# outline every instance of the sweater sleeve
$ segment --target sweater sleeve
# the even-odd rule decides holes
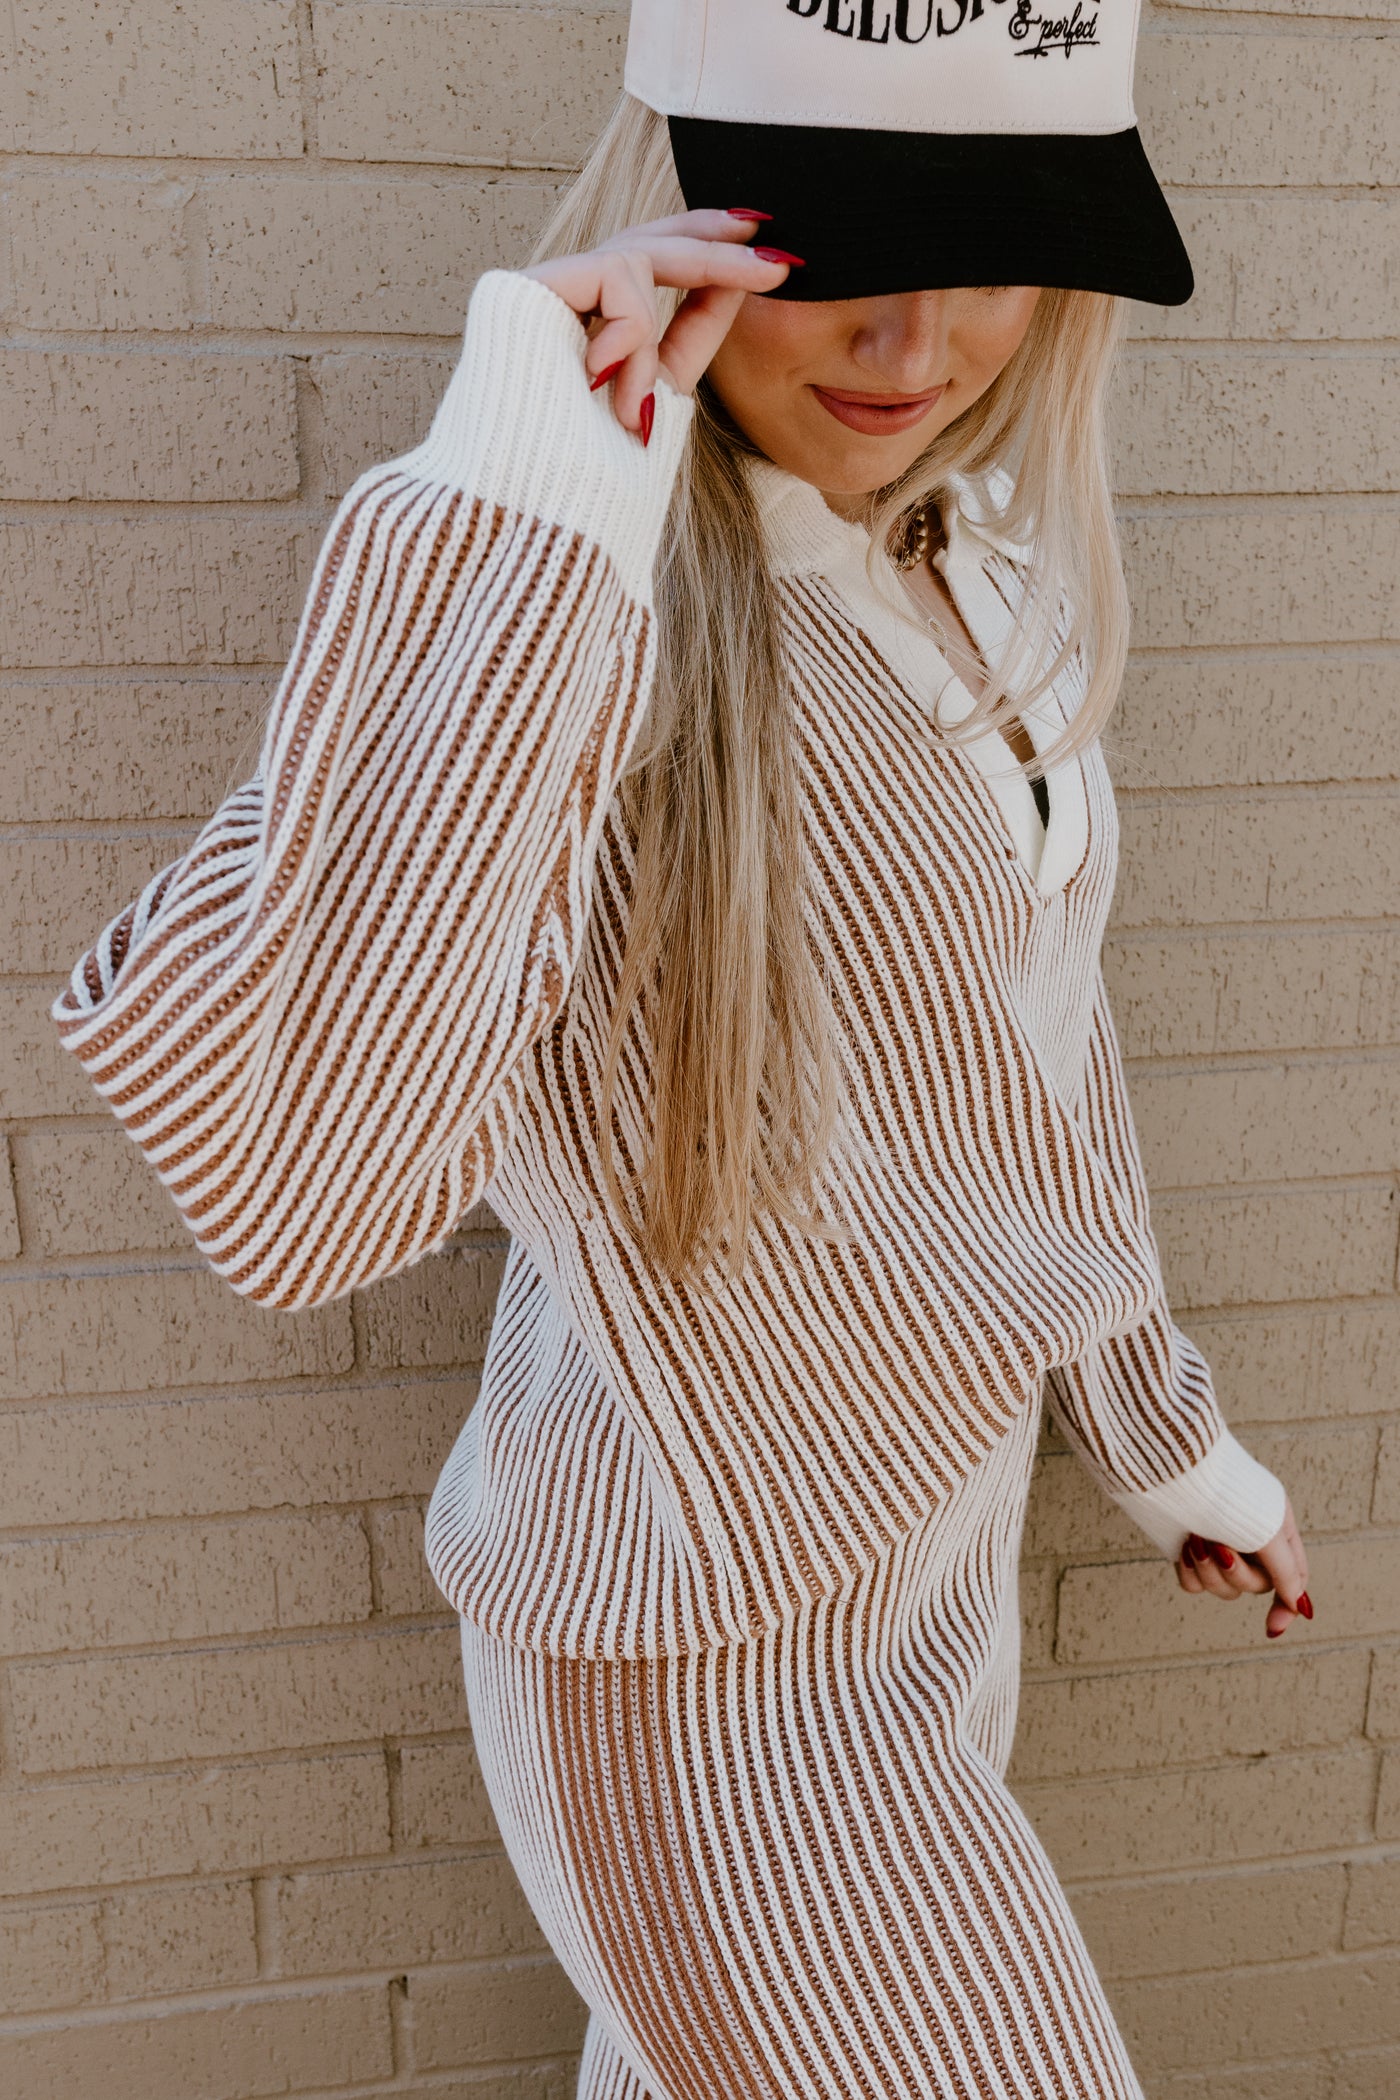
[[[663,384],[649,450],[588,389],[580,321],[550,289],[520,273],[489,272],[473,292],[458,362],[423,442],[356,480],[327,527],[252,778],[227,798],[183,857],[160,873],[78,962],[53,1014],[63,1040],[160,1176],[214,1269],[242,1294],[288,1309],[319,1303],[400,1268],[439,1244],[486,1186],[510,1136],[523,1060],[561,1007],[580,949],[602,819],[642,718],[655,660],[650,575],[692,412],[690,401]]]
[[[1243,1552],[1255,1551],[1275,1535],[1283,1520],[1285,1496],[1282,1484],[1250,1455],[1225,1426],[1214,1394],[1209,1367],[1193,1343],[1172,1323],[1163,1288],[1149,1316],[1128,1330],[1109,1337],[1051,1378],[1050,1405],[1069,1440],[1108,1493],[1168,1557],[1175,1558],[1190,1532],[1220,1540]],[[1145,1179],[1128,1098],[1119,1045],[1101,970],[1096,985],[1090,1052],[1080,1117],[1097,1152],[1113,1175],[1145,1237],[1152,1243]]]

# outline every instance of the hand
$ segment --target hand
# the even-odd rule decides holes
[[[783,282],[799,259],[748,246],[760,222],[755,214],[698,209],[627,230],[596,250],[533,265],[523,273],[551,287],[591,328],[585,366],[596,385],[611,376],[614,412],[625,427],[649,437],[651,416],[648,404],[661,370],[680,392],[690,393],[718,350],[748,293],[770,292]],[[679,289],[686,293],[664,334],[660,334],[656,297],[658,286]]]
[[[1176,1564],[1180,1588],[1192,1594],[1209,1593],[1231,1603],[1243,1594],[1275,1593],[1265,1621],[1268,1638],[1279,1638],[1298,1616],[1313,1619],[1313,1608],[1306,1592],[1309,1566],[1290,1502],[1286,1504],[1283,1524],[1272,1540],[1255,1554],[1242,1554],[1221,1543],[1192,1535],[1187,1541]]]

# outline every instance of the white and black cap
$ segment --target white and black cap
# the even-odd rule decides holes
[[[1075,286],[1173,306],[1192,295],[1192,266],[1139,136],[1132,96],[1140,0],[633,0],[625,82],[629,93],[668,118],[677,171],[688,206],[747,206],[773,214],[762,238],[807,258],[773,296],[814,301],[991,282]]]

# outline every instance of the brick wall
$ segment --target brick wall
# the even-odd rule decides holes
[[[515,258],[615,91],[626,17],[618,8],[332,0],[11,0],[0,114],[0,847],[6,862],[0,1073],[8,1136],[0,1170],[0,2079],[28,2100],[242,2100],[296,2093],[564,2100],[583,2020],[509,1873],[472,1758],[453,1635],[420,1562],[422,1501],[471,1400],[503,1249],[483,1215],[447,1254],[382,1287],[295,1319],[249,1307],[202,1271],[157,1187],[55,1046],[45,1009],[71,957],[213,805],[249,757],[334,500],[359,470],[420,436],[452,364],[470,284],[484,265]],[[1315,1544],[1316,1625],[1266,1649],[1257,1611],[1188,1603],[1064,1453],[1046,1449],[1027,1540],[1027,1685],[1015,1776],[1073,1890],[1154,2100],[1378,2100],[1400,2088],[1400,1395],[1396,1395],[1400,837],[1395,808],[1400,462],[1394,261],[1400,232],[1400,41],[1394,0],[1274,0],[1275,14],[1209,3],[1155,9],[1140,54],[1143,121],[1196,255],[1201,292],[1187,309],[1140,315],[1124,365],[1118,460],[1139,645],[1112,738],[1123,795],[1125,864],[1109,956],[1171,1279],[1244,1435],[1287,1476]]]

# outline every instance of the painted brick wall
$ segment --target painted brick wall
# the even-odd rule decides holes
[[[11,0],[0,95],[0,832],[6,906],[0,965],[0,1669],[0,2082],[24,2100],[250,2100],[273,2093],[560,2100],[571,2091],[583,2017],[515,1887],[471,1755],[453,1635],[420,1561],[423,1498],[472,1398],[503,1247],[483,1214],[451,1251],[387,1285],[295,1319],[250,1307],[202,1272],[160,1192],[56,1048],[45,1010],[71,957],[240,774],[286,651],[321,532],[349,480],[421,435],[451,366],[473,277],[520,251],[616,91],[626,15],[616,6],[343,0]],[[1400,1424],[1396,1177],[1400,1162],[1400,827],[1396,820],[1400,436],[1395,257],[1400,248],[1400,21],[1395,0],[1158,5],[1141,46],[1141,112],[1199,265],[1193,305],[1139,316],[1124,364],[1118,461],[1138,647],[1112,740],[1122,789],[1125,862],[1109,956],[1171,1280],[1243,1433],[1288,1478],[1315,1545],[1316,1626],[1266,1649],[1256,1612],[1187,1603],[1065,1454],[1047,1447],[1032,1508],[1025,1587],[1028,1678],[1015,1775],[1075,1895],[1155,2100],[1379,2100],[1400,2090]]]

